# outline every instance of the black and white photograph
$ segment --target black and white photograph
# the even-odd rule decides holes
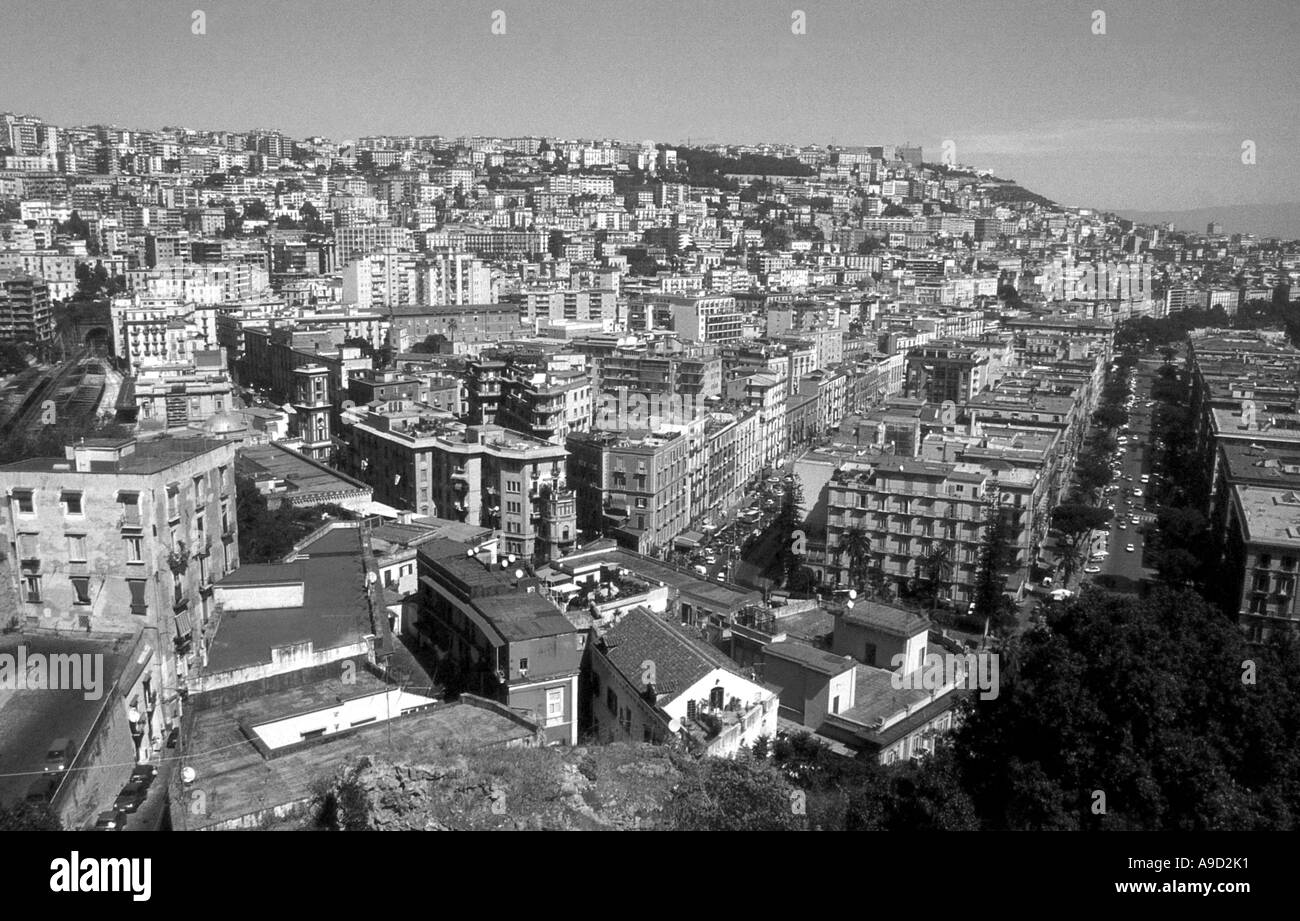
[[[867,844],[903,861],[874,880],[945,876],[979,888],[1013,870],[977,838],[887,836],[892,832],[1023,833],[995,839],[1014,849],[1098,848],[1088,869],[1062,869],[1060,898],[1209,897],[1220,907],[1261,891],[1242,834],[1300,827],[1300,63],[1300,5],[1292,0],[974,0],[970,2],[515,0],[108,0],[2,1],[0,26],[0,831],[73,833],[0,839],[42,853],[32,890],[159,902],[173,852],[164,839],[87,837],[89,831],[438,831],[881,832]],[[793,871],[815,863],[707,839],[711,859],[647,859],[721,882],[756,859]],[[306,839],[305,872],[378,852],[348,836]],[[285,850],[254,834],[249,855]]]

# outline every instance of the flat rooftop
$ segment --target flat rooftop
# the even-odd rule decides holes
[[[195,788],[204,791],[208,808],[207,816],[178,818],[177,828],[198,828],[214,825],[278,805],[310,798],[317,782],[329,778],[346,765],[364,757],[379,756],[396,761],[437,761],[447,747],[475,749],[531,739],[533,732],[524,725],[490,709],[460,702],[442,704],[388,721],[381,721],[326,739],[311,747],[268,759],[247,739],[239,724],[254,725],[322,709],[349,699],[394,689],[364,670],[356,671],[356,684],[348,686],[345,698],[337,681],[323,682],[269,694],[218,709],[197,710],[190,730],[185,763],[196,770]],[[174,814],[185,812],[179,805]]]
[[[341,491],[373,491],[370,486],[285,447],[272,443],[241,447],[236,453],[236,469],[240,475],[256,478],[271,477],[284,481],[288,492],[271,494],[276,498],[297,499],[316,495],[322,503]]]
[[[302,583],[304,593],[302,606],[245,610],[225,610],[219,615],[207,665],[195,672],[202,677],[249,665],[271,663],[272,648],[310,641],[315,652],[356,643],[371,632],[365,573],[356,532],[330,532],[338,552],[328,553],[329,546],[312,549],[314,556],[289,563],[244,565],[217,583],[218,592],[222,586],[240,587]],[[343,553],[343,536],[352,538],[351,553]]]
[[[1288,489],[1251,486],[1234,486],[1233,491],[1245,521],[1246,540],[1290,547],[1300,551],[1300,489]]]
[[[131,441],[135,441],[134,449],[112,460],[93,460],[88,469],[78,474],[139,475],[152,475],[211,451],[230,446],[227,441],[197,437],[160,435],[156,437],[138,439],[85,439],[77,444],[93,449],[113,450],[125,448]],[[32,458],[0,466],[0,471],[76,472],[74,462],[65,456],[54,458]]]

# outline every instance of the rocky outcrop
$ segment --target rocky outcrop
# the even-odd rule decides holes
[[[322,824],[348,830],[631,830],[664,827],[663,806],[690,767],[661,746],[618,744],[601,747],[497,749],[454,755],[427,763],[395,763],[370,759],[343,771],[322,793]]]

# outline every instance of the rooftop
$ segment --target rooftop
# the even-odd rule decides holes
[[[1243,517],[1247,541],[1279,545],[1300,550],[1300,489],[1288,489],[1251,486],[1234,486],[1233,492]]]

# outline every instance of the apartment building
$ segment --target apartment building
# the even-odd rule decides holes
[[[1033,511],[1039,504],[1040,479],[1030,470],[995,470],[968,463],[944,463],[885,456],[871,463],[847,461],[836,470],[825,487],[827,514],[825,559],[809,561],[819,580],[843,585],[848,579],[848,561],[843,552],[843,535],[850,530],[861,530],[870,538],[872,561],[897,588],[904,588],[908,580],[916,577],[916,562],[937,545],[949,550],[951,564],[952,599],[960,604],[971,600],[978,568],[978,554],[990,508],[997,508],[1010,525],[1016,549],[1007,590],[1018,592],[1032,558]]]
[[[35,458],[0,466],[0,532],[4,533],[6,593],[17,600],[4,619],[19,629],[148,637],[140,665],[149,673],[137,731],[156,740],[180,722],[185,674],[206,661],[210,637],[207,628],[214,613],[213,583],[239,566],[234,471],[235,445],[201,438],[159,436],[151,439],[84,439],[67,447],[64,458]]]
[[[0,342],[20,342],[43,344],[52,341],[54,333],[53,318],[49,285],[41,278],[21,272],[0,271]]]
[[[671,545],[674,538],[687,528],[692,516],[692,468],[700,466],[691,459],[691,438],[685,432],[667,431],[654,433],[636,432],[595,431],[570,435],[566,442],[569,453],[569,480],[577,496],[579,527],[585,532],[613,536],[621,545],[638,552],[653,554]]]
[[[1251,640],[1262,642],[1275,633],[1294,631],[1300,622],[1300,607],[1297,603],[1297,562],[1300,558],[1300,488],[1273,488],[1249,485],[1231,486],[1231,495],[1227,505],[1226,544],[1222,570],[1228,580],[1227,593],[1239,623]]]
[[[543,585],[514,555],[500,552],[495,540],[475,545],[441,538],[420,545],[417,556],[419,579],[417,610],[406,631],[420,645],[433,650],[449,665],[447,680],[451,686],[499,702],[540,725],[548,744],[576,745],[579,716],[578,682],[589,633],[570,622],[544,591]]]
[[[446,419],[445,415],[410,408],[385,412],[372,408],[350,427],[350,443],[340,456],[340,466],[351,475],[373,486],[375,500],[397,508],[492,528],[501,536],[503,552],[523,559],[543,561],[573,549],[577,539],[577,516],[574,491],[566,485],[567,450],[561,446],[495,425],[466,425]]]

